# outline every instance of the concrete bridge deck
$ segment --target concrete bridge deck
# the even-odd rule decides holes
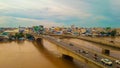
[[[99,39],[88,37],[77,36],[71,35],[62,35],[50,34],[50,36],[58,36],[62,38],[76,38],[81,39],[87,41],[96,43],[104,45],[108,47],[115,48],[116,49],[120,49],[120,42],[110,43],[110,40],[101,39],[103,40]]]
[[[103,68],[117,68],[119,65],[120,67],[120,65],[116,64],[115,61],[116,60],[118,59],[114,59],[110,57],[100,54],[96,52],[92,52],[92,51],[85,49],[87,48],[81,48],[83,47],[79,48],[75,46],[71,46],[71,45],[56,39],[56,38],[49,36],[45,35],[43,36],[37,36],[37,38],[42,38],[47,40],[53,43],[66,50],[67,50],[67,55],[77,59],[79,60],[79,57],[81,57],[85,59],[89,62],[91,62],[95,64],[96,65],[98,65],[98,68],[100,67]],[[113,62],[112,66],[109,66],[102,63],[101,60],[102,58],[106,58],[111,60]],[[98,55],[98,59],[96,60],[94,60],[93,55],[96,54]],[[89,53],[87,54],[86,54],[80,51],[86,51]],[[71,54],[72,52],[72,56]]]

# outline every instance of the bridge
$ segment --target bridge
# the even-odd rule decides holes
[[[117,68],[119,66],[120,68],[120,65],[116,64],[115,61],[116,60],[118,59],[114,59],[112,58],[99,53],[89,50],[83,47],[78,47],[67,43],[59,39],[57,39],[51,36],[45,35],[41,35],[33,34],[37,42],[40,42],[42,45],[45,41],[43,40],[46,40],[56,45],[56,46],[58,50],[59,51],[63,54],[62,57],[65,58],[66,58],[72,61],[74,59],[75,59],[88,63],[90,67],[91,66],[93,68]],[[112,63],[113,61],[112,66],[109,66],[102,63],[101,60],[102,58],[106,58],[112,61]],[[76,38],[76,36],[70,36],[68,35],[64,36],[64,35],[61,37],[65,38],[63,37],[68,38]],[[97,54],[97,61],[94,57],[94,55]],[[82,59],[84,60],[81,60]]]
[[[98,41],[93,40],[95,41],[92,40],[90,40],[95,38],[88,39],[91,37],[87,38],[85,36],[85,38],[80,36],[70,35],[62,35],[50,34],[50,36],[51,36],[62,39],[67,39],[65,38],[72,39],[78,39],[90,42],[97,44],[100,44],[97,46],[98,45],[94,45],[98,47],[99,45],[102,49],[102,54],[108,55],[108,57],[111,53],[111,50],[120,50],[120,46],[113,44],[112,43],[108,44],[109,42],[106,43],[106,41],[104,42],[105,41],[101,42],[100,40],[100,42]],[[119,55],[117,58],[120,59]],[[118,42],[117,44],[119,44]],[[115,58],[116,58],[116,57],[115,56]]]
[[[120,49],[120,45],[119,47],[120,42],[116,41],[117,44],[112,43],[108,42],[111,40],[106,40],[100,41],[92,40],[95,38],[89,37],[85,38],[87,37],[85,37],[73,35],[58,35],[54,34],[50,34],[48,35],[60,38],[75,38],[80,39],[91,42],[98,43],[103,45],[107,45],[105,46],[116,49]]]
[[[83,47],[79,47],[75,46],[72,44],[68,44],[65,42],[59,39],[57,39],[51,36],[45,35],[34,35],[37,42],[40,42],[42,45],[45,41],[46,40],[56,45],[57,49],[63,54],[62,57],[65,58],[69,59],[70,60],[76,59],[82,61],[87,62],[89,65],[90,66],[93,68],[117,68],[119,65],[120,67],[120,65],[116,64],[115,61],[116,60],[118,59],[114,59],[112,58],[99,53],[89,50]],[[110,66],[103,64],[101,61],[102,58],[106,58],[112,61],[112,65]],[[94,58],[95,53],[97,55],[97,59]],[[82,59],[84,60],[81,60]],[[95,67],[92,67],[93,66]]]

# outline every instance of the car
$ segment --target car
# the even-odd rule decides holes
[[[83,49],[82,53],[87,54],[88,54],[88,51],[84,51]]]
[[[115,62],[120,65],[120,60],[116,60]]]
[[[112,66],[112,61],[108,59],[103,59],[102,57],[101,62],[107,65]]]
[[[96,54],[93,55],[94,60],[97,60],[98,59],[98,55]]]

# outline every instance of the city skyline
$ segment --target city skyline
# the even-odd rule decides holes
[[[72,0],[19,0],[21,1],[15,0],[0,0],[0,27],[13,27],[26,26],[43,25],[47,27],[56,26],[69,26],[73,24],[76,26],[85,27],[120,27],[119,22],[120,24],[120,13],[119,15],[120,9],[120,0],[112,0],[106,1],[108,0],[103,1],[99,0],[74,0],[76,1]]]

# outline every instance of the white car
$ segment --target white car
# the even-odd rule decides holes
[[[112,65],[112,61],[111,61],[108,59],[101,59],[101,62],[107,65],[111,66]]]
[[[114,61],[118,64],[120,64],[120,60],[118,60]]]

